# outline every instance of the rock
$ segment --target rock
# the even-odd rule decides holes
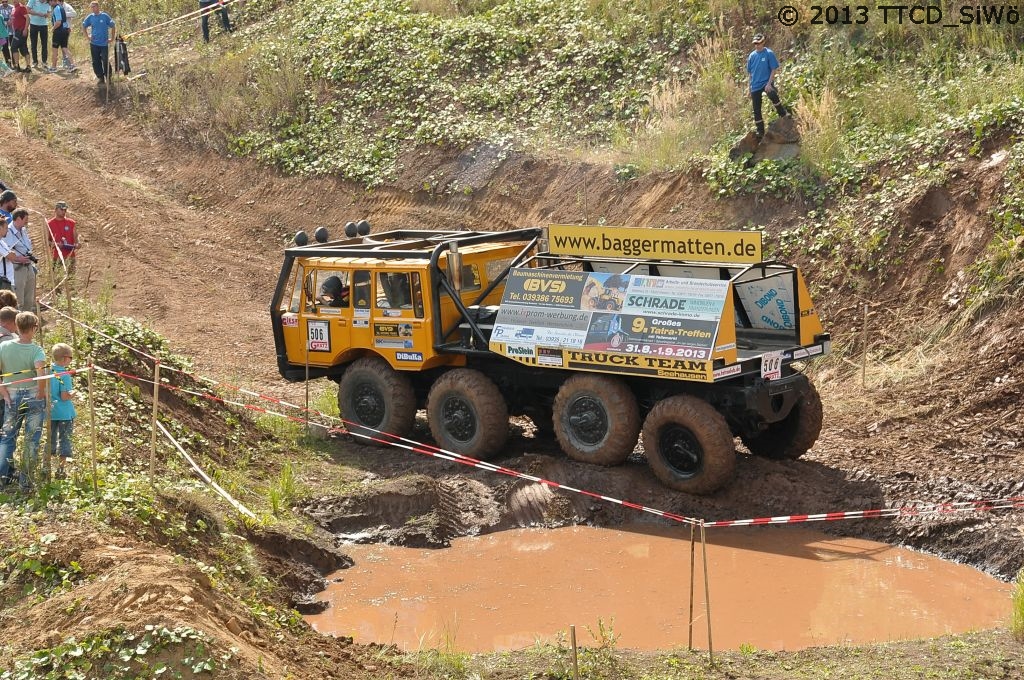
[[[238,636],[242,634],[242,629],[239,622],[235,616],[231,616],[225,623],[226,628],[234,635]]]
[[[754,154],[758,147],[760,141],[754,131],[750,131],[730,150],[729,155],[730,160],[734,161],[738,161],[744,158],[748,154]]]
[[[768,125],[763,142],[779,144],[796,144],[800,142],[800,137],[795,120],[790,115],[773,121]]]

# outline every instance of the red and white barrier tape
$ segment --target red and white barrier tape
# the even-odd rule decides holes
[[[309,414],[316,415],[374,432],[379,436],[373,436],[350,430],[347,431],[352,436],[444,460],[541,484],[553,488],[577,494],[651,514],[685,524],[699,525],[700,519],[687,517],[624,500],[580,489],[484,461],[479,460],[450,451],[368,428],[318,411],[310,410]],[[260,412],[287,418],[291,420],[305,423],[305,419],[276,412],[250,404],[228,400],[217,396],[167,384],[161,384],[164,388]],[[127,379],[152,384],[153,380],[96,366],[96,370]],[[310,424],[329,430],[337,428],[310,420]]]
[[[481,461],[458,453],[365,427],[325,413],[310,409],[307,413],[373,432],[376,436],[349,429],[348,434],[361,439],[468,466],[533,482],[553,488],[622,506],[681,523],[716,528],[805,523],[809,522],[944,515],[965,512],[986,512],[1004,509],[1024,509],[1024,496],[986,500],[948,502],[866,510],[790,515],[745,519],[709,521],[677,514],[567,485],[485,461]],[[306,423],[305,418],[289,415],[246,403],[230,400],[214,395],[165,384],[165,388],[262,413],[286,418],[295,422]],[[96,370],[123,378],[153,384],[150,379],[96,366]],[[307,410],[273,398],[243,390],[241,391],[303,411]],[[330,430],[335,427],[309,420],[311,425]]]
[[[938,516],[971,511],[986,512],[1003,509],[1024,509],[1024,497],[1010,497],[1000,499],[936,503],[920,505],[907,505],[898,507],[868,510],[790,515],[733,520],[704,521],[704,527],[728,527],[755,526],[777,524],[791,524],[824,521],[835,521],[851,519],[864,519],[933,516]]]

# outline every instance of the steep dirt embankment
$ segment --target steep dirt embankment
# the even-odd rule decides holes
[[[406,228],[507,229],[553,222],[605,221],[640,226],[718,226],[751,220],[757,211],[718,203],[691,176],[657,175],[626,183],[616,182],[609,167],[581,165],[516,156],[500,161],[484,148],[473,151],[431,150],[407,154],[405,171],[394,187],[368,191],[330,179],[286,177],[247,160],[231,159],[175,143],[165,143],[141,128],[128,110],[128,100],[104,107],[102,92],[90,87],[86,77],[28,76],[28,85],[1,89],[6,109],[24,105],[40,110],[40,122],[53,134],[20,135],[13,121],[0,122],[8,137],[19,140],[6,151],[8,174],[23,203],[49,217],[55,200],[68,200],[86,246],[79,261],[93,297],[110,289],[113,311],[150,322],[204,370],[270,388],[277,379],[267,310],[284,248],[295,230],[327,225],[336,236],[348,220],[368,218],[376,229]],[[471,192],[444,193],[452,186],[473,188]],[[38,240],[43,215],[33,216]]]

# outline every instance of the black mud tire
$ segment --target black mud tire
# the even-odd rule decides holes
[[[614,377],[594,374],[577,374],[563,383],[554,400],[553,415],[555,434],[561,448],[570,459],[607,466],[622,464],[636,447],[641,421],[637,400],[630,388],[622,381]]]
[[[647,415],[643,427],[643,445],[650,467],[661,482],[672,489],[698,495],[710,494],[727,484],[735,474],[736,456],[733,437],[725,418],[706,401],[687,395],[677,395],[658,402]]]
[[[775,460],[796,460],[812,448],[819,436],[823,420],[823,409],[820,396],[813,384],[808,381],[808,390],[793,407],[787,417],[776,423],[771,424],[767,429],[755,436],[742,436],[742,440],[752,454]]]
[[[509,416],[507,403],[495,383],[481,372],[473,369],[460,368],[448,371],[435,381],[428,395],[427,413],[430,429],[438,447],[480,460],[491,458],[500,452],[508,438]]]
[[[378,357],[366,357],[355,361],[346,369],[339,384],[338,397],[339,412],[344,420],[346,429],[357,435],[356,441],[385,445],[381,442],[372,442],[363,437],[382,437],[377,431],[401,437],[408,436],[414,426],[416,410],[416,398],[411,382],[405,374],[396,371],[384,360]]]

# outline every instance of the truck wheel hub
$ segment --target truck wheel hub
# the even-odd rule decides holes
[[[353,402],[355,413],[361,423],[371,427],[375,427],[381,424],[385,418],[386,404],[382,394],[370,384],[362,384],[355,390]]]
[[[675,424],[662,428],[659,437],[659,445],[666,462],[683,477],[687,478],[692,477],[700,473],[703,467],[703,449],[700,443],[689,429]]]
[[[456,397],[450,397],[445,400],[442,412],[442,417],[446,431],[455,439],[462,442],[470,441],[475,436],[477,429],[476,417],[470,405],[466,400]]]
[[[604,440],[608,430],[608,416],[601,401],[588,395],[579,397],[572,402],[568,409],[568,422],[572,429],[575,438],[586,445],[595,445]]]

